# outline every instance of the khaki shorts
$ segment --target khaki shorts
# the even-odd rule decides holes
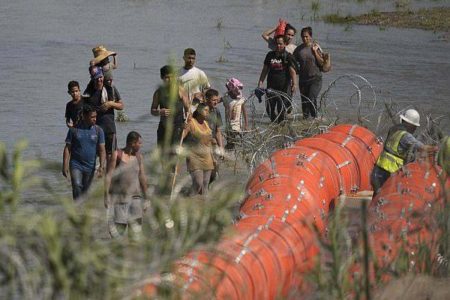
[[[129,196],[124,199],[122,196],[116,196],[112,195],[113,204],[112,208],[113,210],[113,214],[112,218],[114,223],[123,224],[128,224],[134,221],[143,217],[143,201],[142,197],[138,196]]]

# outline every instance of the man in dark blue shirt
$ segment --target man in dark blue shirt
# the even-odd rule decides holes
[[[99,126],[95,125],[97,116],[95,109],[90,106],[83,107],[82,122],[75,127],[69,129],[66,139],[66,144],[63,155],[63,165],[62,174],[66,177],[70,174],[72,186],[72,191],[74,200],[78,200],[82,195],[86,193],[90,186],[95,173],[96,157],[98,153],[100,160],[100,165],[97,173],[100,178],[104,172],[104,166],[106,158],[105,145],[105,138],[103,130]]]

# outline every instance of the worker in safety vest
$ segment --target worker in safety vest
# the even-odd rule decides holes
[[[375,195],[391,174],[397,171],[405,164],[414,160],[416,150],[434,152],[437,147],[425,145],[414,137],[413,134],[420,125],[420,115],[415,109],[407,109],[400,117],[400,123],[390,128],[384,147],[383,151],[380,155],[375,165],[371,175],[371,182]]]

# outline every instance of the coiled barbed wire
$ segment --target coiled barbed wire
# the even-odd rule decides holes
[[[294,141],[301,138],[309,137],[327,130],[327,128],[341,122],[346,122],[360,125],[369,129],[379,136],[384,137],[390,127],[398,122],[400,114],[412,106],[400,108],[398,104],[390,98],[383,95],[363,76],[356,74],[345,74],[334,79],[322,93],[318,99],[317,109],[318,115],[315,119],[304,119],[301,109],[302,94],[296,94],[290,96],[285,93],[273,90],[266,91],[265,102],[261,104],[253,91],[245,102],[249,117],[250,130],[232,134],[227,129],[225,133],[226,139],[231,141],[235,146],[233,150],[237,157],[241,157],[249,166],[251,171],[260,163],[269,157],[275,150],[287,147]],[[448,116],[437,116],[433,117],[417,108],[426,120],[426,125],[421,127],[420,134],[425,143],[437,144],[444,135],[450,121]],[[267,104],[275,97],[281,99],[276,117],[271,123],[268,115]],[[307,101],[314,105],[310,99],[303,97]]]

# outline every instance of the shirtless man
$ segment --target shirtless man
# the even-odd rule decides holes
[[[142,221],[143,215],[150,202],[144,202],[147,198],[147,180],[145,172],[143,157],[140,151],[142,144],[142,139],[140,134],[132,130],[127,136],[125,148],[118,150],[117,159],[114,174],[110,182],[108,179],[105,184],[105,188],[108,192],[108,196],[105,201],[105,207],[108,208],[109,216],[114,216],[109,221],[109,229],[112,237],[118,237],[124,234],[128,228],[130,234],[137,238],[142,230]]]

